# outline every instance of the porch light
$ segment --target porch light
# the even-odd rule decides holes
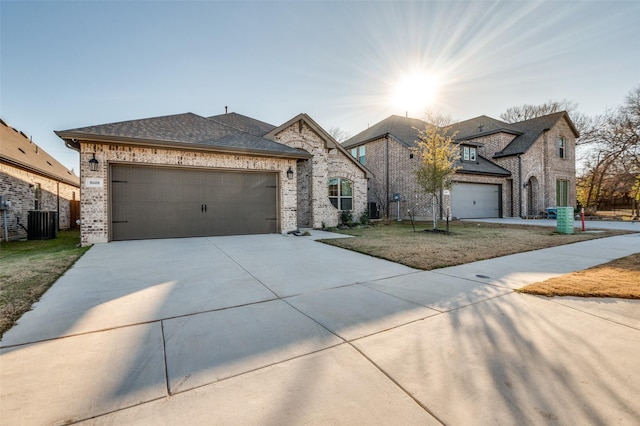
[[[287,174],[287,178],[291,180],[292,178],[293,180],[294,173],[291,167],[292,166],[290,166],[287,171],[286,174]]]
[[[98,161],[95,157],[95,152],[93,155],[93,158],[88,161],[89,162],[90,170],[93,171],[97,171],[98,169]]]

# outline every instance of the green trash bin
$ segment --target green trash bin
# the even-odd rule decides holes
[[[574,234],[574,211],[573,207],[557,207],[557,232],[561,234]]]

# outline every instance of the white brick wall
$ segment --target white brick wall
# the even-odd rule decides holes
[[[328,149],[323,138],[305,123],[301,126],[297,122],[275,135],[275,140],[288,146],[303,149],[313,155],[308,166],[302,166],[298,169],[305,174],[297,177],[303,181],[299,189],[309,188],[300,193],[304,196],[301,200],[303,210],[308,210],[309,226],[319,228],[323,226],[337,226],[340,212],[331,204],[328,195],[328,183],[331,178],[345,178],[353,182],[353,217],[356,221],[367,208],[367,181],[364,171],[349,158],[347,154],[336,148]]]
[[[233,155],[208,152],[188,151],[105,144],[81,141],[81,185],[82,189],[81,212],[81,237],[83,246],[109,241],[109,207],[108,203],[109,185],[109,165],[115,163],[157,165],[168,165],[185,167],[239,170],[253,170],[278,172],[280,185],[279,202],[279,230],[284,233],[297,228],[296,177],[290,180],[285,176],[289,166],[296,170],[296,161],[291,159],[270,158],[246,155]],[[103,178],[104,185],[99,188],[88,188],[85,181],[89,178]],[[90,172],[88,162],[94,154],[99,163],[99,169],[95,172]]]

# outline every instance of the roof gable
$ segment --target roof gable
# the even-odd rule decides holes
[[[65,167],[49,154],[28,138],[25,133],[17,130],[0,120],[0,139],[2,142],[0,145],[0,160],[16,166],[27,169],[52,179],[59,180],[74,186],[79,186],[79,177]]]
[[[574,134],[575,137],[579,137],[579,134],[569,117],[566,111],[562,111],[556,113],[534,118],[513,124],[522,134],[509,143],[503,150],[495,154],[493,158],[497,158],[522,154],[528,151],[544,132],[554,127],[561,119],[565,119]]]
[[[199,149],[236,153],[295,158],[308,158],[311,156],[303,150],[292,148],[274,141],[263,138],[255,134],[257,120],[238,115],[234,118],[239,122],[252,125],[252,132],[248,132],[215,119],[208,119],[192,113],[180,114],[105,124],[55,132],[59,137],[73,144],[75,140],[88,140],[109,143],[134,143],[142,145]]]
[[[263,137],[272,139],[279,133],[290,127],[296,123],[305,124],[309,126],[325,143],[325,147],[328,149],[337,149],[364,172],[368,179],[371,175],[370,171],[356,160],[353,156],[349,154],[343,146],[339,143],[317,123],[309,116],[305,113],[301,113],[269,132]]]

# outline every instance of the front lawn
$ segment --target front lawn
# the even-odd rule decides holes
[[[549,296],[606,297],[640,299],[640,253],[619,259],[581,271],[567,274],[538,283],[531,284],[520,289],[518,291],[529,294]]]
[[[21,241],[5,242],[0,243],[0,337],[18,320],[23,313],[31,309],[32,304],[37,301],[46,290],[79,258],[87,251],[87,247],[81,248],[76,246],[80,243],[79,231],[60,231],[57,238],[48,240]]]
[[[407,221],[399,222],[391,221],[386,224],[379,224],[374,226],[336,231],[357,237],[353,238],[324,240],[325,243],[386,259],[419,269],[428,270],[456,265],[528,251],[598,238],[624,234],[624,231],[604,231],[596,233],[585,233],[578,231],[571,235],[558,234],[555,228],[532,226],[463,222],[457,221],[450,224],[450,234],[422,232],[431,228],[431,223],[418,223],[414,226],[418,232],[414,232],[411,223]]]

